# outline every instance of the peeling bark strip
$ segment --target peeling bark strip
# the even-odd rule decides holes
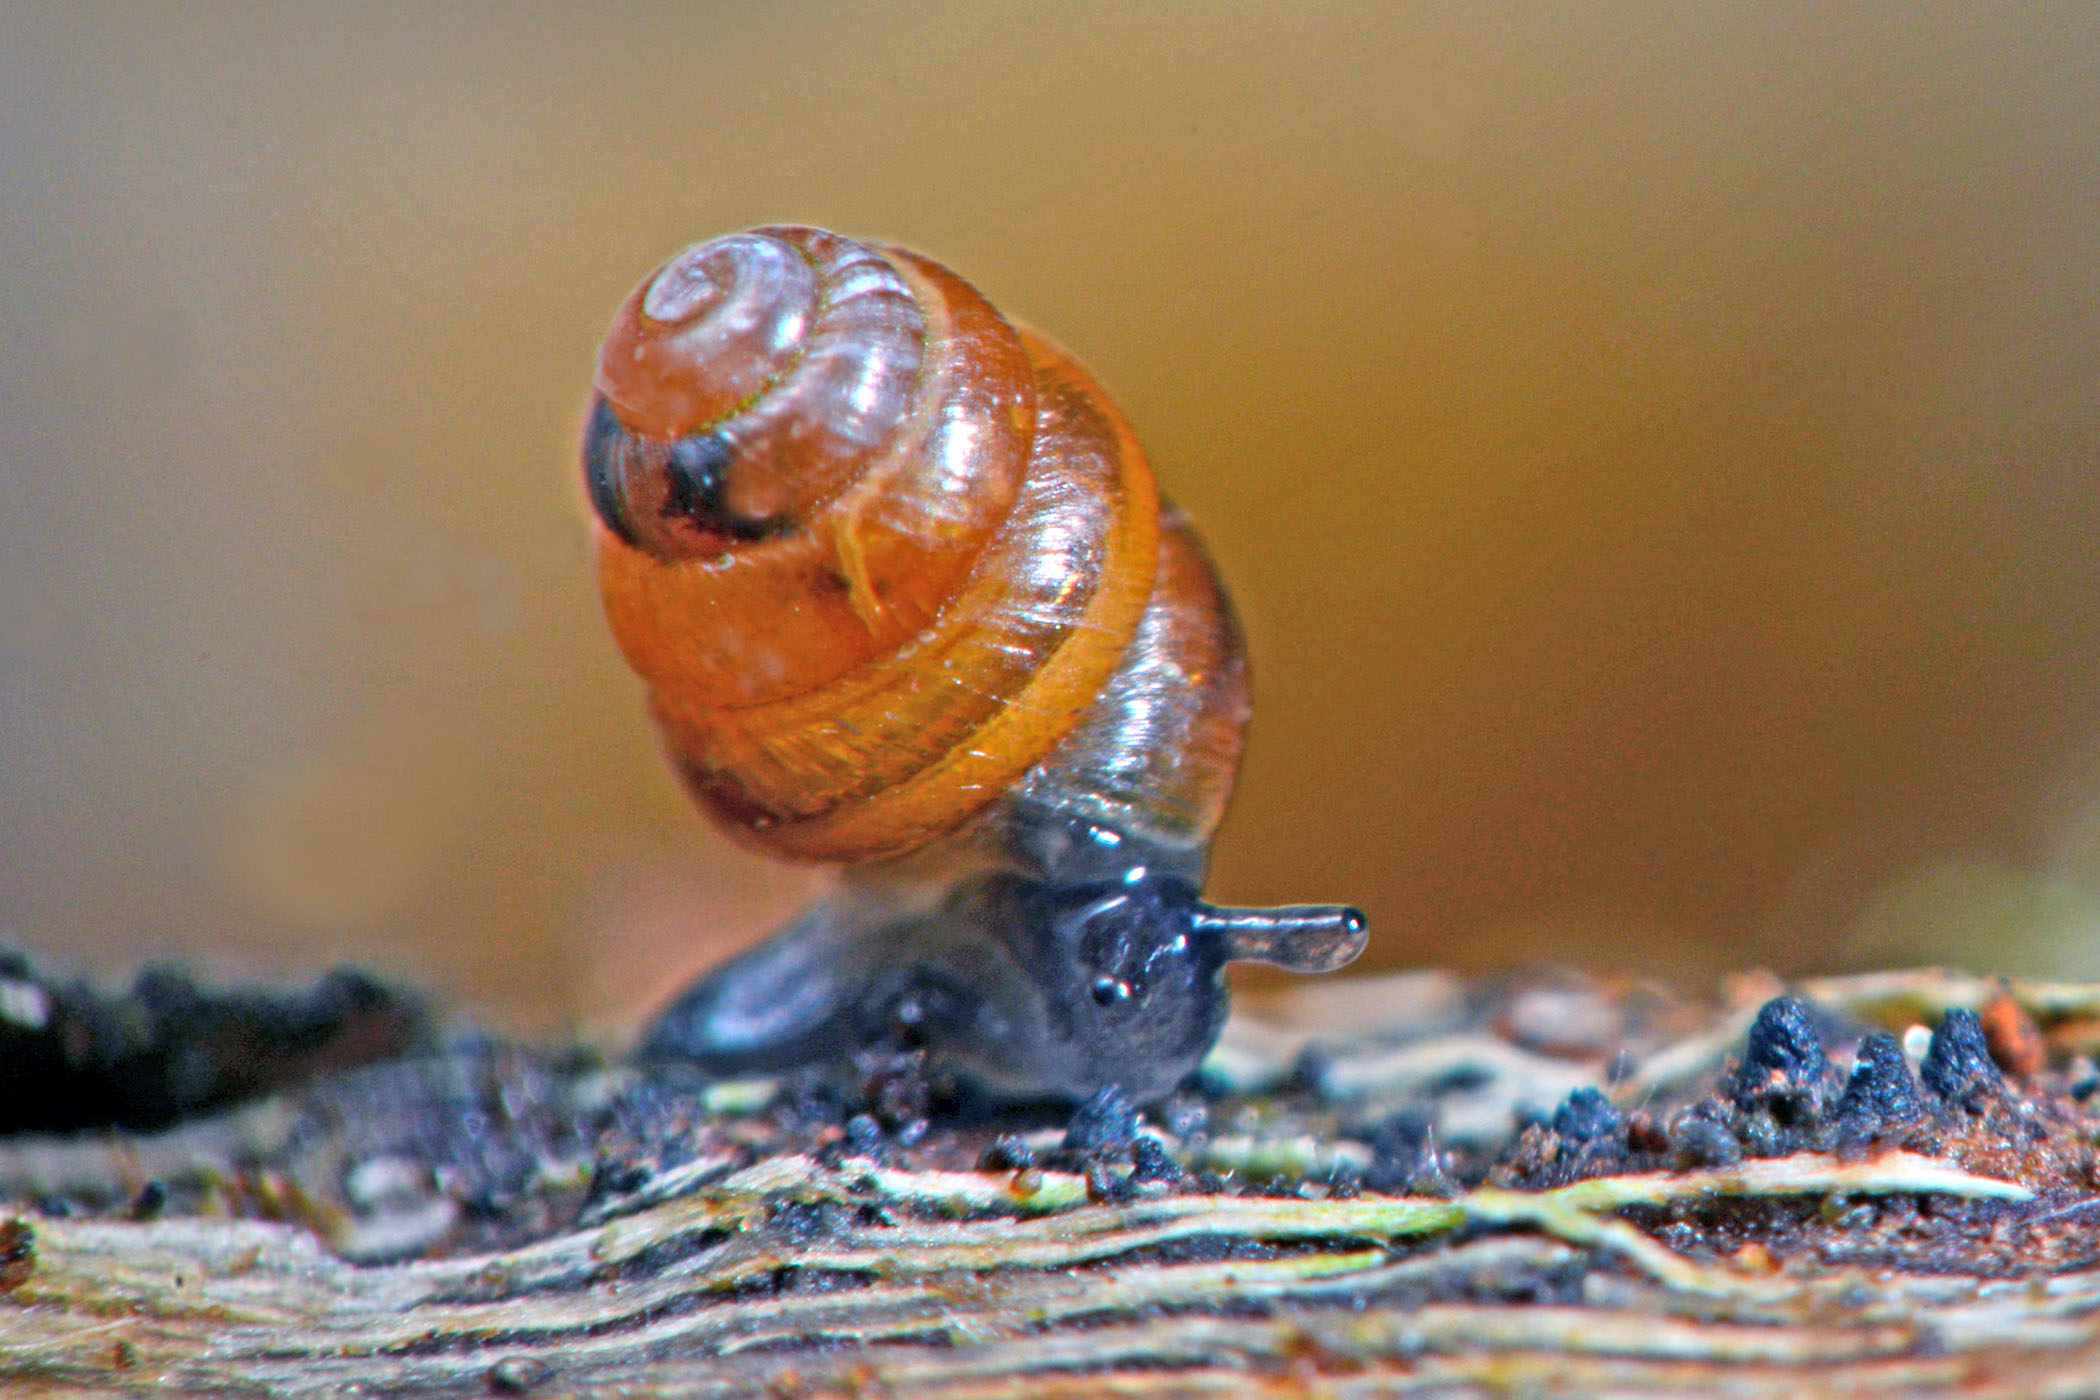
[[[787,1092],[721,1084],[682,1096],[635,1083],[659,1155],[635,1155],[639,1118],[609,1110],[620,1074],[476,1052],[187,1125],[155,1138],[1,1143],[0,1394],[417,1398],[501,1394],[972,1396],[1233,1395],[1266,1385],[1293,1394],[1715,1393],[1743,1396],[2084,1394],[2100,1371],[2100,1217],[2092,1160],[2098,1076],[2066,1046],[2100,996],[1916,976],[1812,984],[1797,1002],[1751,988],[1730,1008],[1649,1007],[1610,1021],[1634,993],[1607,983],[1473,989],[1465,1016],[1307,1037],[1278,1025],[1239,1040],[1240,1067],[1273,1088],[1170,1105],[1156,1124],[1117,1104],[1093,1105],[1066,1130],[881,1124],[851,1102],[810,1118]],[[433,1109],[482,1114],[470,1145],[495,1163],[484,1179],[445,1143],[464,1212],[488,1180],[511,1179],[519,1141],[549,1163],[504,1211],[516,1245],[451,1254],[359,1267],[322,1243],[373,1236],[346,1216],[373,1181],[413,1175]],[[1428,1194],[1380,1194],[1373,1172],[1436,1181]],[[1706,1090],[1656,1088],[1697,1055]],[[1463,1152],[1436,1145],[1455,1126],[1480,1136]],[[1487,1102],[1505,1104],[1499,1146],[1485,1129]],[[298,1224],[222,1217],[266,1208]],[[1313,1009],[1303,1021],[1331,1033],[1340,1018]],[[582,1124],[604,1123],[592,1165]],[[1985,1021],[1945,1013],[1990,1004]]]
[[[1032,1216],[952,1214],[1011,1210],[1012,1184],[984,1176],[823,1167],[805,1157],[767,1162],[701,1192],[504,1255],[370,1269],[348,1266],[288,1227],[190,1221],[147,1224],[34,1220],[35,1266],[10,1289],[0,1317],[0,1377],[83,1393],[313,1396],[475,1394],[496,1371],[597,1386],[711,1382],[725,1394],[793,1372],[811,1389],[850,1384],[920,1395],[953,1381],[1116,1367],[1418,1366],[1423,1347],[1523,1353],[1551,1345],[1628,1366],[1657,1362],[1657,1337],[1630,1326],[1634,1309],[1698,1310],[1708,1320],[1667,1328],[1668,1350],[1786,1365],[1839,1357],[1901,1356],[1922,1333],[1857,1307],[1854,1322],[1751,1335],[1713,1322],[1817,1311],[1831,1281],[1809,1285],[1675,1255],[1608,1213],[1627,1206],[1786,1193],[1864,1197],[1902,1191],[2019,1202],[2029,1192],[1900,1153],[1870,1164],[1790,1157],[1727,1171],[1594,1179],[1539,1194],[1488,1188],[1450,1200],[1387,1197],[1321,1201],[1171,1197],[1119,1206],[1088,1205],[1083,1179],[1049,1175],[1036,1195],[1060,1206]],[[1593,1326],[1572,1324],[1565,1311],[1423,1305],[1424,1301],[1514,1291],[1618,1300]],[[1981,1289],[1914,1280],[1950,1320],[1990,1311]],[[1219,1330],[1206,1313],[1307,1308],[1291,1325]],[[1327,1310],[1358,1299],[1394,1305],[1380,1321]],[[905,1345],[840,1357],[822,1348],[869,1341]],[[845,1207],[809,1240],[809,1208]],[[1083,1322],[1090,1345],[1077,1353],[1060,1329]],[[1420,1245],[1471,1230],[1492,1232],[1439,1248]]]

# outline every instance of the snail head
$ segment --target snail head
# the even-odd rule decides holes
[[[998,895],[999,917],[978,926],[996,929],[1006,956],[977,956],[944,969],[947,981],[979,1009],[951,1027],[952,1044],[941,1047],[967,1076],[1015,1097],[1082,1097],[1111,1082],[1140,1102],[1168,1093],[1193,1071],[1215,1041],[1228,1011],[1225,967],[1236,960],[1261,962],[1303,973],[1329,972],[1351,961],[1365,945],[1366,923],[1362,913],[1347,907],[1228,908],[1209,904],[1184,880],[1136,865],[1114,881],[1080,884],[1013,880]]]

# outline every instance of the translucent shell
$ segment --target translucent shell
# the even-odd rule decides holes
[[[601,352],[585,463],[601,526],[598,563],[608,618],[691,789],[731,829],[782,855],[856,862],[901,854],[948,834],[1009,793],[1099,808],[1104,817],[1202,845],[1221,812],[1237,762],[1247,697],[1237,630],[1195,536],[1174,517],[1163,531],[1152,473],[1123,416],[1104,390],[1057,346],[1008,324],[961,278],[910,252],[865,246],[816,229],[777,227],[731,236],[685,250],[646,280],[621,310]]]
[[[603,408],[626,437],[593,458],[593,495],[604,523],[629,547],[600,549],[601,580],[612,627],[636,669],[684,712],[752,706],[805,693],[907,643],[939,613],[1011,510],[1026,466],[1035,409],[1033,376],[1015,332],[964,282],[934,265],[881,253],[816,229],[779,229],[740,234],[686,250],[651,277],[623,306],[600,353],[597,381]],[[695,462],[709,474],[704,482],[679,469]]]

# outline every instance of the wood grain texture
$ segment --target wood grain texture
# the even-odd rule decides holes
[[[1541,1192],[1486,1185],[1444,1195],[1221,1191],[1053,1170],[942,1170],[804,1153],[698,1157],[587,1208],[551,1236],[501,1251],[358,1266],[297,1225],[221,1219],[53,1218],[18,1204],[0,1235],[0,1389],[10,1396],[442,1397],[486,1394],[748,1396],[1632,1395],[2087,1395],[2100,1368],[2099,1197],[2050,1195],[1928,1155],[1888,1151],[1752,1158],[1730,1167],[1600,1175]],[[1843,1232],[1848,1212],[1898,1205],[1968,1227],[2068,1230],[2081,1248],[2021,1277],[1890,1266],[1774,1250],[1699,1224],[1780,1207]],[[42,1171],[80,1176],[94,1157],[167,1167],[179,1153],[237,1155],[285,1139],[283,1108],[266,1103],[155,1139],[74,1142]],[[1825,1008],[1946,1007],[1987,1000],[1994,985],[1933,974],[1816,983]],[[1652,1047],[1641,1068],[1653,1081],[1712,1072],[1741,1028],[1740,1008],[1717,1007],[1699,1029]],[[2100,989],[2015,988],[2045,1037],[2077,1029]],[[1463,1059],[1480,1051],[1480,1031],[1463,1024],[1418,1040],[1413,1053]],[[1211,1139],[1207,1162],[1244,1165],[1282,1149],[1256,1135]],[[0,1180],[20,1182],[26,1146],[0,1144]],[[1274,1046],[1308,1028],[1267,1025]],[[1393,1004],[1419,1014],[1425,999],[1396,994]],[[724,1096],[722,1117],[748,1111]]]

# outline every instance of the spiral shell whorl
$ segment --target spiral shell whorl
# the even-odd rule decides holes
[[[601,574],[614,629],[634,666],[659,689],[703,706],[747,706],[805,692],[906,643],[940,611],[1008,512],[1025,468],[1033,415],[1033,378],[1016,334],[971,288],[936,268],[931,276],[820,230],[781,229],[734,236],[685,251],[642,285],[618,315],[600,357],[601,394],[586,451],[593,498],[603,522],[630,549],[601,551]],[[813,293],[801,298],[802,279],[776,271],[783,253],[806,271]],[[647,314],[652,301],[694,316],[667,326]],[[758,292],[785,296],[785,308],[759,305]],[[731,280],[746,260],[756,264],[748,285]]]
[[[672,259],[630,297],[613,334],[601,347],[596,383],[624,423],[643,436],[663,440],[685,437],[722,419],[759,393],[793,364],[818,297],[817,271],[799,249],[775,239],[745,233],[693,247]]]
[[[778,230],[736,235],[688,249],[663,267],[629,298],[600,352],[597,384],[614,416],[631,434],[654,443],[702,440],[716,473],[714,507],[726,532],[686,511],[629,512],[626,522],[639,546],[663,559],[718,554],[729,536],[752,533],[783,519],[803,518],[862,468],[873,454],[909,431],[929,331],[917,301],[896,268],[874,250],[816,230]],[[633,483],[646,501],[647,479]]]
[[[1106,683],[1146,608],[1159,551],[1156,495],[1142,453],[1107,394],[1054,346],[1015,332],[972,288],[933,262],[807,229],[780,228],[733,236],[680,253],[629,298],[603,348],[585,464],[601,520],[600,573],[609,618],[625,654],[650,685],[652,706],[689,785],[726,824],[779,853],[856,861],[903,852],[952,830],[1011,786],[1055,748]]]

